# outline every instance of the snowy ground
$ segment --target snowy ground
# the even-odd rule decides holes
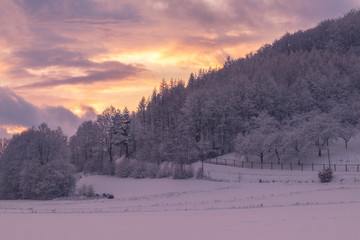
[[[205,164],[205,172],[210,180],[134,179],[124,179],[102,176],[88,176],[80,179],[77,185],[92,184],[98,193],[113,193],[116,199],[92,199],[88,200],[70,199],[60,199],[48,201],[0,201],[0,240],[47,240],[80,239],[93,240],[104,239],[108,240],[119,239],[154,239],[158,240],[185,239],[266,239],[273,240],[305,239],[328,240],[355,240],[360,239],[360,173],[354,172],[336,172],[332,183],[322,184],[318,182],[317,172],[303,171],[255,170]],[[340,150],[332,151],[339,156],[338,160],[357,162],[357,151],[350,150],[341,154]]]
[[[315,172],[298,172],[242,169],[206,164],[205,169],[214,180],[198,180],[144,179],[140,180],[115,178],[102,176],[90,176],[81,179],[77,185],[92,184],[98,193],[114,193],[115,199],[31,201],[0,201],[0,239],[8,240],[75,239],[204,239],[287,239],[360,239],[360,231],[358,224],[360,220],[360,173],[336,173],[334,181],[327,184],[319,184]]]

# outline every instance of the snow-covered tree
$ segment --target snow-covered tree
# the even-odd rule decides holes
[[[329,146],[329,141],[334,140],[339,136],[339,124],[334,118],[331,114],[324,113],[320,114],[314,113],[316,114],[310,114],[308,121],[304,125],[305,131],[304,133],[308,136],[309,140],[313,142],[318,150],[318,155],[321,156],[322,154],[322,149]]]
[[[47,199],[69,195],[75,186],[75,179],[73,175],[73,165],[70,164],[70,154],[66,136],[62,132],[60,128],[56,130],[50,130],[46,124],[41,124],[37,129],[33,128],[13,137],[10,141],[8,146],[0,158],[0,198],[5,199],[17,199],[21,198],[38,199]]]
[[[279,124],[272,117],[265,113],[261,113],[255,120],[254,123],[254,127],[248,134],[244,135],[240,133],[236,140],[237,150],[238,153],[246,156],[246,155],[250,154],[256,156],[260,158],[261,163],[263,163],[265,154],[269,152],[275,147],[275,143],[276,139],[273,134],[279,131]]]
[[[113,142],[114,134],[114,120],[117,119],[121,119],[120,114],[121,116],[120,110],[119,110],[112,106],[110,106],[104,110],[102,114],[97,116],[97,122],[103,134],[102,135],[102,139],[101,139],[105,145],[109,162],[113,164],[114,158],[114,140]]]
[[[9,141],[9,139],[5,138],[0,138],[0,156],[1,156],[3,152],[4,152],[8,145]]]
[[[356,135],[356,125],[357,127],[359,123],[360,113],[360,105],[357,100],[351,98],[357,98],[357,95],[353,95],[355,96],[350,97],[350,101],[346,103],[341,104],[341,103],[335,105],[333,108],[331,113],[334,119],[337,121],[338,125],[338,133],[339,137],[343,139],[345,143],[345,148],[347,148],[349,140]]]
[[[312,140],[308,134],[307,128],[305,126],[307,119],[307,115],[296,115],[284,125],[284,130],[286,133],[284,137],[286,151],[294,155],[297,159],[298,164],[300,165],[306,156],[314,147]]]
[[[129,156],[129,145],[131,141],[131,136],[130,131],[131,121],[130,114],[127,108],[125,107],[122,113],[114,117],[113,134],[114,134],[113,139],[113,141],[114,145],[119,147],[120,151],[119,155],[121,156],[123,151],[127,159]]]
[[[79,126],[75,135],[70,138],[71,160],[75,166],[77,171],[93,172],[98,173],[102,173],[103,164],[104,156],[105,155],[103,142],[101,140],[102,132],[97,122],[89,121],[85,121]]]
[[[281,163],[281,157],[284,152],[285,154],[285,145],[286,147],[285,137],[286,133],[283,128],[279,127],[281,128],[277,130],[270,133],[269,138],[269,149],[275,154],[278,163]]]

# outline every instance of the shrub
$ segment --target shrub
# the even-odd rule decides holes
[[[132,172],[130,161],[129,159],[124,159],[118,163],[116,167],[116,176],[123,178],[126,178],[130,176]]]
[[[95,191],[93,185],[87,185],[86,184],[82,185],[78,190],[77,188],[77,194],[81,196],[87,197],[88,198],[92,198],[96,196]]]
[[[332,178],[333,172],[332,168],[330,167],[327,168],[321,171],[319,171],[318,176],[321,183],[330,182]]]
[[[132,159],[123,159],[117,164],[116,169],[116,176],[123,178],[131,177],[136,178],[166,178],[171,176],[175,179],[182,179],[193,178],[194,174],[194,171],[191,165],[182,165],[178,164],[174,165],[173,163],[165,162],[160,165],[153,163],[147,163],[139,161]]]
[[[196,175],[196,179],[203,179],[205,176],[204,172],[203,174],[203,170],[201,167],[197,170]]]
[[[175,166],[173,174],[173,178],[176,179],[184,179],[193,178],[194,174],[194,171],[192,166],[190,165],[181,165],[179,164]]]
[[[162,163],[157,174],[157,178],[166,178],[172,175],[172,167],[170,163],[166,162],[165,162],[163,163]]]
[[[116,169],[116,176],[123,178],[131,177],[136,178],[144,178],[148,177],[153,178],[159,177],[158,176],[160,170],[160,166],[154,163],[148,163],[132,159],[123,159],[117,164]]]
[[[116,170],[115,167],[115,166],[114,162],[110,162],[109,160],[104,160],[102,170],[102,174],[105,175],[114,175]]]
[[[152,178],[156,178],[160,170],[160,166],[157,164],[153,163],[149,163],[147,166],[147,177]]]
[[[131,175],[130,176],[134,178],[146,178],[147,176],[147,167],[146,163],[134,160],[130,162]]]

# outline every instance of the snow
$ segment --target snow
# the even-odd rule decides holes
[[[205,171],[209,180],[137,179],[123,179],[105,176],[83,176],[76,185],[92,184],[97,193],[114,193],[115,199],[82,199],[75,198],[40,201],[19,200],[15,201],[0,201],[0,239],[9,240],[36,240],[85,239],[89,240],[142,239],[269,239],[281,240],[286,239],[349,240],[360,239],[360,229],[357,225],[360,221],[360,172],[335,172],[333,181],[325,184],[319,183],[316,171],[292,171],[247,169],[205,164]],[[340,155],[340,150],[334,150],[334,158],[334,162],[347,161],[357,163],[357,153],[351,148]],[[194,169],[200,168],[200,163],[196,163]],[[337,151],[339,158],[335,157]]]
[[[315,172],[255,170],[205,164],[205,170],[211,173],[212,180],[132,179],[122,179],[104,176],[88,176],[80,179],[77,185],[92,184],[98,193],[113,193],[116,199],[90,199],[86,200],[70,199],[61,199],[49,201],[0,201],[0,239],[12,240],[31,239],[37,240],[46,239],[175,239],[246,239],[326,239],[359,239],[360,229],[356,226],[360,220],[360,173],[336,173],[333,182],[325,184],[319,183]]]
[[[1,238],[10,240],[19,239],[50,239],[54,240],[67,239],[125,239],[129,240],[152,239],[172,239],[176,240],[189,239],[272,239],[280,240],[297,239],[324,239],[328,240],[351,239],[359,239],[358,220],[358,213],[353,209],[358,209],[359,204],[338,205],[272,208],[261,208],[237,210],[198,211],[152,212],[142,212],[118,214],[41,214],[37,215],[31,214],[26,214],[19,216],[10,214],[0,215],[2,225]]]

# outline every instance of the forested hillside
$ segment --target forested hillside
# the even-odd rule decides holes
[[[355,133],[359,122],[360,104],[358,100],[360,96],[360,11],[354,9],[341,18],[323,21],[316,28],[285,35],[271,45],[265,45],[255,53],[250,54],[243,58],[235,60],[228,59],[221,69],[200,70],[198,74],[191,74],[187,84],[181,80],[163,81],[158,89],[148,98],[142,97],[136,113],[129,115],[128,111],[122,112],[113,108],[106,109],[96,122],[83,124],[70,142],[75,153],[74,160],[79,170],[84,170],[94,156],[94,149],[101,149],[101,159],[97,158],[101,167],[105,158],[112,163],[115,158],[125,155],[143,162],[161,163],[167,161],[184,164],[231,152],[235,150],[246,157],[255,158],[264,161],[267,157],[281,161],[285,153],[300,162],[309,152],[317,152],[320,156],[322,150],[335,139],[342,138],[345,144]],[[88,143],[87,148],[81,144],[74,143],[83,136],[100,127],[103,141]],[[99,143],[104,144],[106,151],[102,152],[102,148],[96,147]],[[90,137],[86,139],[99,139],[96,137]],[[87,126],[88,130],[82,131]]]
[[[360,10],[352,10],[342,18],[324,21],[314,28],[285,35],[270,45],[265,45],[256,52],[235,60],[229,58],[221,69],[200,70],[197,74],[191,74],[187,83],[180,80],[162,81],[159,89],[154,91],[150,97],[141,99],[136,112],[130,113],[127,109],[121,110],[109,106],[95,121],[84,122],[70,139],[71,161],[75,166],[77,171],[93,172],[123,176],[128,176],[135,163],[131,165],[128,159],[136,159],[136,176],[141,177],[151,172],[154,177],[157,170],[152,168],[164,162],[171,162],[179,164],[181,172],[185,164],[236,151],[247,159],[262,161],[270,160],[284,161],[295,160],[300,163],[310,153],[322,154],[322,150],[328,146],[334,139],[344,139],[344,148],[350,138],[354,136],[358,127],[360,114]],[[117,159],[125,159],[120,164]],[[8,156],[5,149],[3,156]]]

